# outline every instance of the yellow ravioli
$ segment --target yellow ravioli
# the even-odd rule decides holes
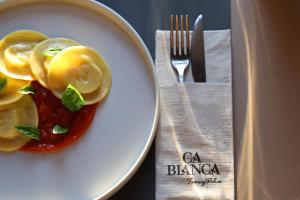
[[[34,102],[29,95],[24,95],[21,99],[14,103],[5,105],[0,107],[0,151],[13,151],[17,150],[23,146],[32,139],[19,132],[14,128],[17,126],[23,126],[38,127],[38,114],[36,106]]]
[[[98,52],[91,48],[83,46],[76,46],[67,48],[56,55],[51,62],[48,69],[48,73],[47,77],[48,81],[48,85],[52,92],[60,99],[66,87],[70,84],[76,88],[82,95],[85,101],[85,105],[92,104],[100,101],[107,96],[111,87],[112,78],[110,69],[103,58]]]
[[[0,43],[0,71],[7,76],[17,79],[26,80],[33,80],[34,78],[30,68],[29,62],[29,58],[34,47],[39,43],[48,37],[43,34],[38,32],[27,30],[19,30],[14,32],[13,32],[4,37]]]
[[[55,55],[55,53],[52,55],[47,54],[46,52],[50,50],[54,50],[61,51],[66,48],[69,47],[73,46],[77,46],[81,45],[77,42],[69,39],[61,38],[52,38],[44,41],[35,46],[33,50],[29,59],[31,70],[36,80],[42,85],[47,88],[48,88],[47,74],[50,63]]]
[[[0,106],[12,103],[20,99],[23,95],[24,94],[19,93],[18,90],[25,86],[30,84],[30,81],[21,80],[10,78],[0,73],[0,78],[5,78],[7,82],[6,83],[5,87],[0,91]]]

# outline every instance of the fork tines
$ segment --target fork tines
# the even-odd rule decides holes
[[[181,40],[179,43],[179,30],[178,32],[179,26],[178,19],[178,15],[175,15],[175,30],[176,28],[175,37],[175,46],[176,44],[175,53],[174,50],[174,17],[172,14],[170,17],[170,44],[171,56],[188,56],[189,52],[190,52],[189,41],[189,19],[187,15],[185,17],[185,21],[183,15],[180,15],[180,20],[181,38],[180,36]],[[184,23],[185,25],[185,31],[186,33],[184,38]],[[180,51],[179,49],[179,45],[181,46]]]

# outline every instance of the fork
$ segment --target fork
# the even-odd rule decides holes
[[[170,17],[170,48],[171,64],[173,68],[177,73],[179,82],[184,82],[184,74],[186,69],[189,65],[190,61],[190,57],[189,26],[189,19],[187,15],[185,17],[185,25],[186,39],[184,39],[184,34],[183,25],[184,27],[183,15],[180,16],[181,39],[181,40],[180,44],[181,48],[179,48],[179,43],[178,22],[178,15],[175,16],[175,27],[176,31],[175,40],[175,49],[174,46],[174,29],[173,31],[174,18],[172,14]]]

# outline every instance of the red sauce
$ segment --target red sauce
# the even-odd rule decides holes
[[[37,81],[33,81],[31,85],[35,88],[36,94],[31,96],[36,104],[38,111],[39,118],[39,122],[38,126],[40,133],[40,140],[35,140],[33,139],[20,149],[23,151],[36,152],[51,152],[59,150],[64,148],[80,138],[87,130],[91,123],[92,123],[97,106],[97,104],[85,106],[80,110],[76,112],[72,112],[68,110],[62,105],[61,100],[54,96],[51,91],[41,86]],[[65,134],[53,134],[52,131],[53,127],[58,124],[69,129],[69,131]]]

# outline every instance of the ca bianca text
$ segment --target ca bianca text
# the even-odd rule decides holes
[[[207,175],[219,175],[220,173],[216,163],[202,163],[202,162],[198,153],[185,152],[182,157],[182,161],[183,160],[185,164],[183,165],[167,165],[168,167],[168,174],[169,176],[176,175],[195,175],[197,174],[202,175],[200,174]]]
[[[220,173],[218,168],[216,164],[211,165],[211,164],[207,163],[209,164],[189,164],[191,165],[186,164],[182,166],[183,165],[168,165],[168,174],[169,176],[176,175],[195,175],[197,174],[202,175],[200,174],[207,175],[219,175]]]
[[[203,186],[208,184],[215,183],[222,183],[219,179],[221,173],[216,163],[202,162],[198,153],[186,152],[182,155],[183,164],[175,164],[167,165],[167,175],[170,176],[188,176],[187,178],[187,184],[199,184]],[[192,176],[192,178],[190,177],[189,176]],[[198,178],[196,177],[199,176]]]

